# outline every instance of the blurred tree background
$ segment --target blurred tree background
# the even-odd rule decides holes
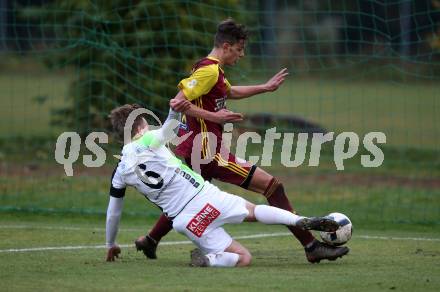
[[[108,110],[116,105],[131,102],[138,102],[160,113],[166,112],[168,99],[176,93],[176,84],[189,70],[192,63],[209,52],[217,23],[227,17],[233,17],[248,25],[252,33],[249,63],[253,68],[247,73],[255,76],[264,75],[268,68],[290,67],[291,72],[299,76],[322,75],[329,77],[346,74],[347,70],[364,71],[373,66],[383,68],[382,74],[371,74],[369,78],[414,78],[434,80],[439,79],[440,44],[439,31],[440,5],[438,0],[428,1],[331,1],[233,1],[143,1],[139,0],[123,1],[18,0],[14,1],[0,0],[1,48],[3,52],[36,56],[52,69],[69,68],[75,72],[68,95],[71,102],[61,107],[54,108],[52,122],[85,133],[92,129],[103,128]],[[244,78],[241,71],[235,68],[232,73],[237,79]]]
[[[10,42],[7,47],[22,54],[29,52],[41,51],[44,55],[42,59],[49,68],[55,69],[70,67],[75,73],[75,77],[70,86],[68,95],[72,102],[63,107],[54,109],[52,122],[57,125],[61,124],[82,134],[86,134],[92,129],[104,128],[108,112],[117,105],[137,102],[160,114],[167,112],[168,100],[176,94],[176,86],[180,78],[187,74],[194,60],[203,56],[212,45],[217,22],[227,17],[237,17],[240,10],[245,9],[236,1],[223,1],[220,8],[225,12],[205,8],[217,3],[217,1],[192,2],[188,1],[127,1],[123,0],[109,1],[68,0],[52,1],[43,1],[18,1],[10,7],[14,13],[14,26],[27,28],[20,31],[12,31],[12,38],[19,41],[14,43]]]

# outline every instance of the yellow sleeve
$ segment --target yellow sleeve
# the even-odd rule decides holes
[[[231,85],[227,79],[225,78],[224,80],[227,87],[227,92],[229,93],[231,89]]]
[[[208,93],[217,82],[218,81],[219,71],[217,63],[210,65],[204,66],[198,69],[189,77],[180,81],[177,88],[181,89],[189,101],[196,99]]]

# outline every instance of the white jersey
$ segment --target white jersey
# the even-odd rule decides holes
[[[119,226],[126,186],[133,186],[149,200],[160,207],[167,216],[173,218],[173,227],[179,232],[186,235],[204,252],[222,252],[233,240],[220,226],[226,223],[239,223],[247,216],[246,201],[241,198],[221,191],[216,187],[203,179],[200,175],[196,173],[174,156],[164,145],[169,140],[176,134],[178,124],[175,112],[171,111],[168,119],[159,130],[149,131],[137,140],[126,145],[122,151],[122,157],[112,177],[112,185],[110,189],[110,199],[107,211],[106,228],[106,244],[109,248],[115,245],[115,241]]]
[[[204,179],[179,160],[174,155],[168,148],[163,145],[161,138],[164,135],[162,127],[161,129],[148,132],[139,139],[124,146],[122,153],[122,157],[114,174],[112,181],[112,187],[118,189],[122,189],[128,186],[133,186],[148,199],[161,208],[164,213],[169,217],[175,217],[186,205],[192,199],[201,191],[204,185]]]

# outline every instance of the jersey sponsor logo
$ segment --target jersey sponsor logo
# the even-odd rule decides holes
[[[189,130],[189,126],[186,124],[181,122],[179,125],[179,128],[185,130],[183,131],[188,131]]]
[[[188,173],[185,171],[178,168],[177,167],[175,171],[178,175],[179,174],[193,185],[194,188],[198,188],[200,185],[200,183],[195,180],[190,173]]]
[[[209,225],[221,214],[218,210],[208,203],[207,203],[198,214],[195,215],[190,221],[186,227],[186,228],[196,236],[200,238]]]
[[[226,108],[226,97],[222,97],[222,98],[215,99],[215,102],[216,106],[214,110],[217,111],[221,109]]]
[[[187,87],[191,89],[195,86],[197,85],[197,80],[195,79],[190,80],[187,84]]]

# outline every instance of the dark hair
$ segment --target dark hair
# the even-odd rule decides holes
[[[133,111],[137,109],[142,108],[139,104],[126,104],[116,108],[112,110],[109,116],[110,118],[113,129],[117,137],[120,141],[124,141],[124,128],[128,117]],[[136,133],[135,133],[138,127],[142,121],[142,115],[136,116],[136,118],[132,126],[131,133],[132,138]]]
[[[220,23],[217,27],[217,31],[215,35],[214,44],[215,47],[220,47],[224,42],[229,43],[232,45],[237,43],[241,40],[247,40],[248,36],[248,32],[245,26],[241,24],[236,23],[232,18],[228,18]]]

